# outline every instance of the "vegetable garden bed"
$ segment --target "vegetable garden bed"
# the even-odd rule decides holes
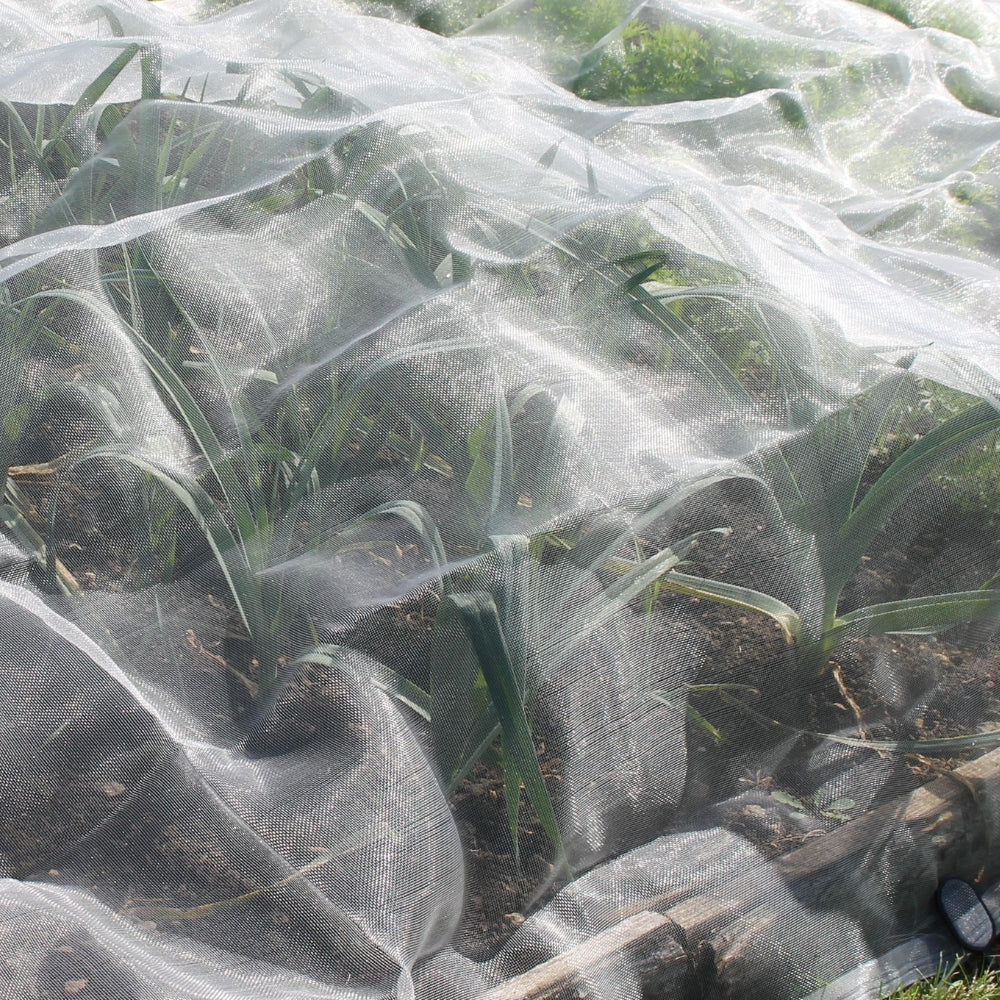
[[[907,2],[887,4],[577,0],[330,2],[319,13],[300,0],[219,1],[202,21],[138,0],[84,7],[71,0],[41,19],[0,10],[13,61],[0,63],[0,641],[0,993],[14,998],[416,1000],[712,997],[796,1000],[929,926],[932,890],[944,874],[989,877],[998,809],[1000,537],[996,239],[995,18]]]

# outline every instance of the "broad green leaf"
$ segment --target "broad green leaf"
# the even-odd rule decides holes
[[[105,16],[108,22],[114,36],[118,38],[124,37],[126,34],[125,30],[117,14],[110,8],[102,3],[93,8],[95,13],[99,12]]]
[[[989,403],[981,402],[938,426],[906,449],[879,478],[869,490],[839,531],[837,541],[842,558],[832,578],[835,591],[839,594],[862,556],[890,516],[904,501],[924,477],[957,455],[959,451],[1000,427],[1000,413]]]
[[[15,148],[29,156],[32,162],[43,178],[54,184],[55,180],[45,159],[40,155],[34,138],[29,131],[12,103],[4,97],[0,95],[0,105],[6,110],[9,126],[14,134],[16,142],[11,144],[9,152],[11,159],[9,171],[12,182],[16,176],[13,158]]]
[[[903,372],[894,371],[867,394],[863,405],[836,414],[832,422],[835,429],[829,442],[821,440],[819,460],[823,467],[839,470],[838,476],[824,476],[823,487],[829,509],[833,512],[833,525],[837,532],[850,516],[856,505],[858,491],[873,448],[886,429],[886,421],[899,410],[899,398],[904,386],[909,384]],[[821,420],[817,427],[819,433],[826,424]]]
[[[846,635],[854,637],[891,633],[932,631],[975,620],[1000,612],[1000,592],[992,590],[974,590],[913,598],[860,608],[837,619],[832,634],[836,640]]]
[[[484,592],[453,594],[450,598],[461,619],[481,667],[501,729],[505,758],[509,756],[521,776],[527,797],[561,859],[565,854],[554,810],[541,771],[524,708],[524,693],[518,681],[518,676],[511,662],[496,606],[492,596]]]
[[[787,604],[769,595],[730,583],[702,578],[671,570],[662,577],[661,586],[672,591],[725,604],[765,615],[777,622],[788,642],[796,641],[800,634],[800,619],[798,613]]]
[[[519,683],[523,686],[525,682],[523,674],[527,656],[528,615],[538,610],[535,598],[534,560],[531,554],[531,542],[526,535],[489,536],[488,543],[490,555],[485,561],[489,568],[489,578],[481,581],[481,587],[492,592],[504,629],[504,633],[514,666],[519,676]]]
[[[487,533],[495,528],[497,519],[504,519],[513,511],[516,501],[513,464],[513,446],[509,415],[502,388],[499,383],[495,388],[493,413],[483,419],[468,438],[468,449],[472,467],[466,479],[465,488],[476,509],[473,518],[478,523],[475,527]]]
[[[504,757],[503,762],[504,792],[505,805],[508,819],[508,828],[512,844],[515,870],[520,871],[520,845],[519,830],[520,806],[522,779],[514,761]]]
[[[379,675],[371,678],[376,687],[393,697],[414,712],[422,717],[428,723],[432,722],[432,700],[430,695],[421,688],[397,672],[385,666]]]
[[[632,300],[635,311],[669,337],[671,345],[685,363],[702,372],[724,401],[754,407],[752,399],[744,387],[717,353],[691,326],[643,289],[641,285],[626,292]]]
[[[385,231],[388,221],[387,215],[370,205],[360,200],[355,203],[354,207],[365,216],[382,231]]]
[[[407,500],[398,500],[375,508],[362,516],[358,521],[366,521],[387,518],[397,518],[409,525],[422,541],[425,553],[429,556],[435,571],[440,574],[448,561],[439,532],[433,520],[424,508],[416,502]]]
[[[554,627],[539,652],[549,663],[561,663],[580,645],[586,641],[650,584],[659,578],[669,579],[668,572],[677,565],[702,533],[698,533],[669,548],[664,549],[640,563],[582,605],[577,605],[573,591],[557,595],[559,614]]]
[[[499,720],[490,698],[489,689],[478,657],[451,595],[441,599],[436,615],[430,659],[431,735],[437,762],[448,791],[452,791],[477,762],[499,733]]]
[[[148,44],[143,46],[140,58],[141,74],[141,92],[143,100],[154,100],[161,97],[162,55],[160,46],[155,44]]]
[[[63,121],[54,138],[63,138],[79,117],[91,109],[103,95],[128,64],[143,48],[140,44],[130,43],[123,48],[121,52],[83,91]]]

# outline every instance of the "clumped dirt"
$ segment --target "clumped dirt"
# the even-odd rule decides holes
[[[564,882],[551,862],[552,848],[538,819],[523,800],[519,828],[519,858],[516,862],[505,802],[503,777],[500,768],[479,764],[452,796],[452,808],[465,849],[466,867],[466,908],[454,946],[472,960],[484,960],[495,954],[522,922],[525,914],[551,897]],[[543,775],[547,775],[550,794],[555,796],[558,783],[558,762],[543,757]]]

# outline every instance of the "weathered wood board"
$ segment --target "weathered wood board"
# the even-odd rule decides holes
[[[651,996],[683,998],[688,991],[692,969],[700,967],[713,978],[718,995],[744,998],[758,993],[762,977],[774,977],[775,968],[760,959],[770,951],[777,954],[815,932],[826,916],[836,923],[841,905],[859,886],[859,874],[875,867],[882,884],[899,884],[916,909],[929,910],[938,879],[953,873],[974,879],[1000,833],[1000,752],[999,748],[772,861],[761,863],[771,877],[761,881],[757,899],[741,884],[711,896],[699,895],[677,901],[676,895],[643,898],[615,912],[616,924],[569,950],[494,988],[482,1000],[549,1000],[578,995],[573,988],[604,963],[630,955],[638,964]],[[876,945],[879,927],[865,927],[862,917],[860,930],[869,946]]]

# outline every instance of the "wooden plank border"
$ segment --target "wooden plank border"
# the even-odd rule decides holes
[[[748,984],[741,963],[750,943],[771,931],[788,915],[777,913],[763,900],[749,912],[735,885],[732,892],[710,897],[697,895],[672,905],[664,898],[648,897],[616,912],[613,926],[540,965],[491,989],[480,1000],[552,1000],[565,994],[606,962],[634,954],[647,978],[673,986],[664,995],[684,997],[693,959],[680,942],[689,942],[701,965],[707,957],[713,969],[706,969],[725,995],[740,996]],[[1000,841],[1000,747],[772,861],[774,872],[787,884],[823,886],[829,893],[829,879],[875,845],[889,831],[904,831],[930,853],[939,875],[975,877],[995,840]],[[908,878],[910,871],[884,872],[887,877]]]

